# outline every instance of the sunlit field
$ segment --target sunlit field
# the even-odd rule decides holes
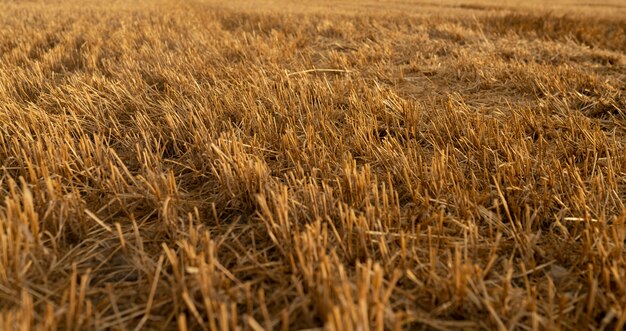
[[[621,0],[567,1],[291,0],[0,1],[0,330],[622,330],[626,323],[626,5]]]

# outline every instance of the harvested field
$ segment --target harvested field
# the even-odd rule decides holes
[[[521,1],[339,0],[333,1],[253,0],[13,1],[0,0],[0,330],[23,330],[622,330],[626,324],[626,10],[625,1]]]

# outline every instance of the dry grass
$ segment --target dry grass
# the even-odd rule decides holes
[[[414,1],[270,2],[170,1],[120,2],[0,2],[0,330],[281,329],[323,328],[328,330],[575,329],[621,330],[626,322],[626,150],[626,8],[620,0],[593,7],[582,3],[544,7],[531,3],[485,1],[458,5],[452,1],[419,5]]]

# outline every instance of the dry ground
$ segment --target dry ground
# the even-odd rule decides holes
[[[546,5],[541,1],[269,1],[0,1],[0,330],[283,329],[323,328],[329,330],[622,329],[626,321],[626,149],[626,4],[622,1],[572,1]]]

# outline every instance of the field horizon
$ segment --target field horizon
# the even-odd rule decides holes
[[[497,1],[339,0],[335,1],[253,0],[14,1],[0,2],[0,330],[623,330],[626,323],[626,9],[624,1]]]

